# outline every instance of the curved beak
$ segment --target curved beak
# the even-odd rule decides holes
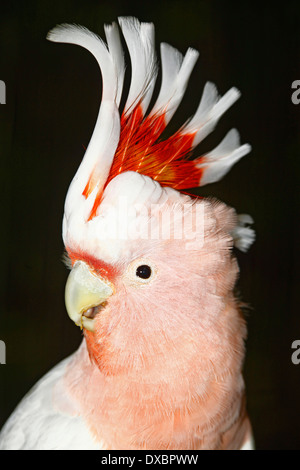
[[[89,268],[87,264],[82,261],[76,261],[66,283],[65,294],[65,302],[67,311],[69,316],[75,323],[77,325],[90,331],[94,331],[95,317],[105,306],[107,299],[114,293],[114,288],[112,284],[93,273]]]

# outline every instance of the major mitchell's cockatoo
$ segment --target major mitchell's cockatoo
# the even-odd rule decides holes
[[[155,52],[153,23],[141,23],[133,17],[121,17],[119,22],[131,59],[131,82],[123,111],[119,113],[125,70],[124,57],[117,23],[105,27],[106,43],[84,27],[64,24],[54,28],[47,37],[52,41],[76,44],[90,50],[99,64],[102,75],[102,100],[94,131],[82,162],[67,192],[63,223],[63,238],[71,270],[67,281],[65,298],[68,315],[83,331],[83,341],[78,350],[44,376],[22,401],[5,425],[0,435],[0,449],[225,449],[253,449],[251,428],[245,406],[245,392],[242,370],[246,329],[239,302],[233,292],[238,272],[237,262],[232,253],[233,244],[245,252],[254,239],[250,215],[238,216],[233,209],[216,200],[188,195],[186,190],[220,180],[233,164],[250,151],[249,144],[240,145],[237,131],[233,128],[213,151],[192,160],[190,151],[213,130],[221,116],[241,95],[235,87],[220,97],[213,83],[206,83],[198,110],[176,133],[165,139],[161,136],[181,101],[199,52],[189,48],[184,56],[169,44],[161,43],[162,81],[157,98],[151,101],[158,70]]]

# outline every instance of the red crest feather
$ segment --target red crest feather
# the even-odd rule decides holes
[[[186,189],[198,186],[203,172],[203,168],[196,168],[194,161],[187,159],[192,149],[192,144],[196,133],[182,134],[178,131],[174,134],[165,140],[158,140],[166,126],[164,114],[151,116],[144,118],[142,109],[139,104],[130,115],[123,114],[121,118],[121,132],[120,139],[110,171],[104,188],[99,191],[95,200],[89,219],[90,220],[95,216],[102,197],[103,192],[108,183],[116,176],[123,172],[130,171],[134,171],[149,177],[157,181],[163,186],[170,186],[175,189],[179,190]],[[92,175],[82,193],[87,198],[94,188]]]

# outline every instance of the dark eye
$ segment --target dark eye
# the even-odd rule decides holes
[[[152,272],[151,268],[147,265],[140,265],[136,270],[136,275],[141,278],[143,279],[147,279],[151,277]]]

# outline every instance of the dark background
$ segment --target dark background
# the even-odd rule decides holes
[[[101,94],[101,84],[97,63],[88,52],[76,46],[49,43],[45,38],[48,30],[62,22],[82,24],[103,37],[103,24],[115,21],[119,15],[135,15],[141,20],[155,22],[157,44],[165,40],[183,52],[191,45],[200,51],[200,58],[191,77],[188,93],[174,119],[178,126],[196,110],[206,80],[214,81],[223,95],[233,84],[242,91],[242,97],[221,120],[216,131],[203,142],[202,151],[213,148],[231,127],[239,128],[242,142],[250,142],[253,149],[221,182],[202,188],[198,194],[216,196],[241,212],[250,213],[255,220],[257,239],[248,254],[237,253],[241,274],[238,286],[243,298],[251,307],[247,315],[249,332],[244,372],[247,388],[248,409],[252,421],[258,449],[300,449],[300,367],[291,362],[291,343],[300,337],[299,286],[299,253],[296,249],[299,231],[299,188],[300,107],[291,103],[292,82],[300,78],[299,1],[253,6],[253,2],[181,1],[141,2],[123,1],[9,1],[0,3],[0,79],[5,81],[7,89],[7,104],[1,106],[0,138],[1,220],[0,339],[6,342],[8,363],[0,368],[0,427],[29,388],[50,368],[77,348],[81,334],[66,315],[63,296],[67,272],[61,261],[63,250],[61,227],[64,199],[70,182],[83,156],[95,123]]]

